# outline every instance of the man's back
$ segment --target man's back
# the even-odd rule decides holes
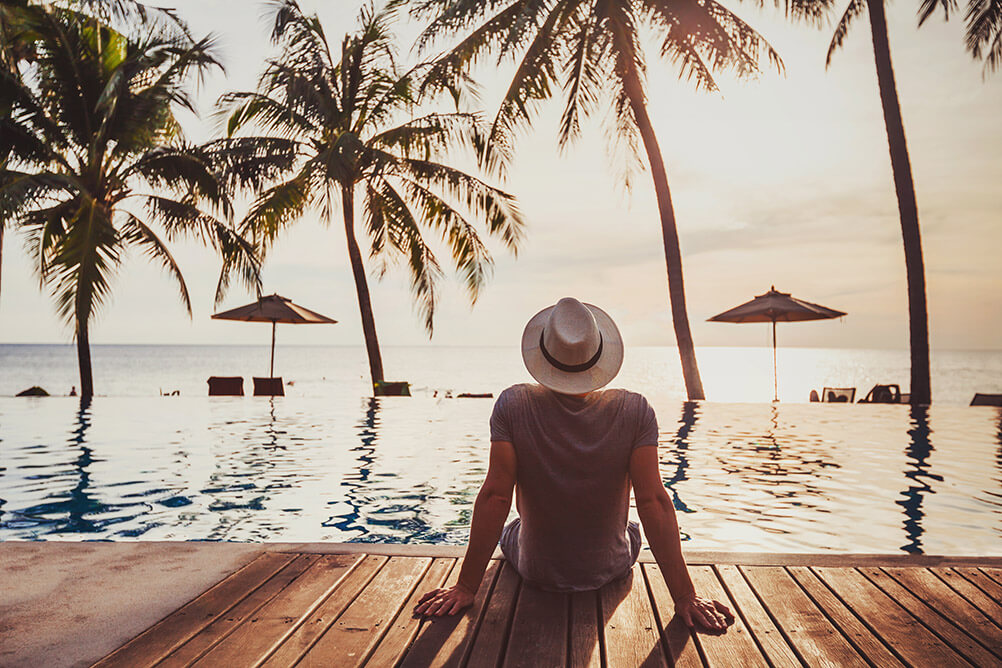
[[[594,589],[627,571],[634,558],[626,531],[630,490],[629,475],[630,457],[634,447],[657,444],[657,425],[653,410],[641,395],[621,389],[595,391],[582,396],[559,394],[539,385],[522,384],[506,389],[498,398],[491,420],[491,440],[511,442],[517,455],[516,505],[521,519],[518,538],[516,568],[527,579],[544,588],[566,591]]]

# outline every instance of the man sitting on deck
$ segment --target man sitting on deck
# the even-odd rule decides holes
[[[724,604],[697,596],[685,565],[674,508],[660,477],[657,447],[658,426],[653,409],[642,395],[622,389],[598,390],[612,380],[622,365],[623,345],[617,326],[603,310],[569,297],[535,315],[527,324],[522,337],[522,357],[531,375],[540,383],[511,386],[498,397],[491,419],[491,446],[488,473],[474,505],[470,540],[456,586],[425,593],[415,611],[436,616],[456,614],[472,604],[496,544],[524,581],[542,589],[560,592],[594,590],[630,572],[642,546],[639,527],[628,519],[631,483],[634,491],[637,509],[652,551],[666,579],[678,614],[691,628],[697,623],[711,630],[723,630],[734,618]],[[504,527],[516,486],[518,517]]]

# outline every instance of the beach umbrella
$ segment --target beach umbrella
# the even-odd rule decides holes
[[[843,317],[846,313],[792,297],[790,293],[778,292],[773,285],[769,291],[751,300],[708,319],[713,322],[745,323],[772,322],[772,333],[774,368],[774,399],[778,402],[778,383],[776,363],[776,323],[830,319]]]
[[[250,304],[212,315],[212,319],[260,322],[272,322],[271,359],[269,377],[274,377],[274,363],[275,331],[277,323],[300,324],[335,324],[337,321],[296,304],[287,298],[275,294],[260,298],[255,302]]]

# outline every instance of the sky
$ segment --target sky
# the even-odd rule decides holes
[[[697,92],[651,50],[647,77],[650,114],[662,149],[676,209],[690,322],[696,346],[771,346],[769,326],[709,323],[707,318],[775,288],[847,313],[843,319],[781,327],[781,346],[906,349],[909,341],[903,249],[868,26],[861,18],[826,71],[825,56],[832,29],[792,25],[776,9],[726,3],[769,40],[784,60],[785,72],[765,69],[754,81],[719,77],[720,93]],[[413,307],[403,268],[370,283],[377,327],[382,345],[517,345],[526,320],[565,295],[601,306],[617,321],[627,345],[674,345],[659,219],[649,172],[634,173],[629,192],[622,186],[620,163],[610,156],[600,119],[585,124],[580,141],[561,151],[555,133],[562,104],[555,99],[544,105],[534,125],[519,136],[514,162],[503,187],[518,198],[527,234],[517,258],[489,240],[495,260],[494,276],[472,308],[453,273],[445,277],[431,341]],[[963,49],[962,24],[935,16],[918,29],[915,1],[888,4],[889,37],[919,206],[925,258],[932,351],[999,349],[1002,342],[1002,162],[1002,72],[987,76]],[[255,298],[237,285],[217,308],[212,304],[219,261],[211,252],[193,245],[174,245],[173,249],[192,295],[193,315],[189,320],[171,280],[139,255],[129,256],[113,285],[112,297],[91,325],[91,343],[269,343],[267,326],[209,320],[212,312],[245,304]],[[356,345],[363,341],[341,221],[326,225],[311,211],[279,240],[263,268],[263,292],[281,294],[340,321],[337,326],[282,327],[282,343]],[[211,76],[197,91],[204,118],[181,117],[187,134],[196,141],[212,138],[215,129],[207,114],[225,90],[252,90],[269,50],[263,3],[246,0],[175,0],[172,4],[198,35],[215,32],[225,73]],[[57,317],[53,298],[39,285],[19,235],[5,235],[0,302],[0,343],[70,342],[72,330]],[[354,27],[360,1],[302,2],[319,13],[332,42]],[[503,92],[511,65],[488,63],[472,72],[483,83],[485,114]],[[405,22],[398,31],[406,61],[416,61],[411,46],[420,26]]]

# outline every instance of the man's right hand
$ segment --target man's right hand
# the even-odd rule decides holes
[[[436,616],[453,615],[472,605],[476,594],[458,584],[449,588],[431,590],[423,595],[415,609],[416,613],[427,616]]]
[[[729,608],[725,605],[715,600],[693,596],[690,598],[676,603],[676,611],[690,629],[699,626],[710,631],[723,631],[734,621],[734,617]]]

